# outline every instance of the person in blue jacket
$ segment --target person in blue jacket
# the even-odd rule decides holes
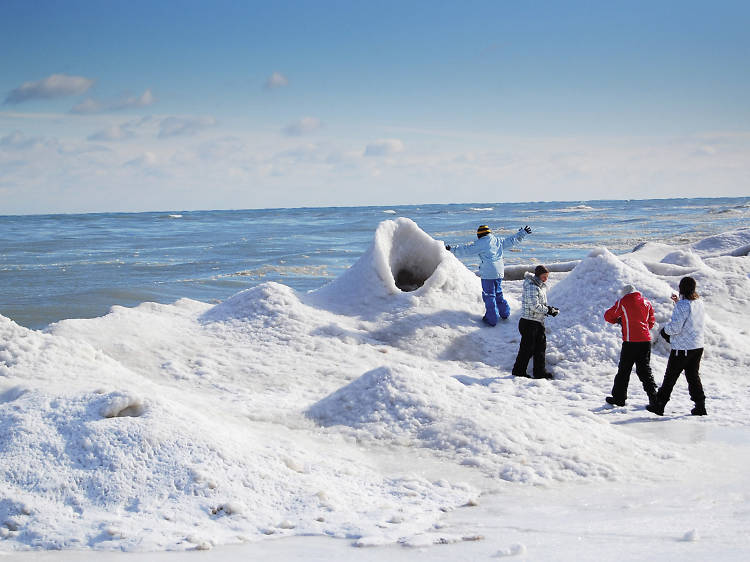
[[[477,230],[477,241],[455,246],[446,245],[446,249],[458,257],[477,254],[480,258],[479,274],[481,278],[482,296],[485,306],[485,314],[481,321],[490,326],[495,326],[498,321],[498,317],[504,320],[510,316],[510,307],[503,295],[501,283],[504,276],[504,268],[503,251],[519,243],[532,231],[529,226],[519,229],[517,233],[502,239],[492,234],[491,229],[486,225],[480,225]]]

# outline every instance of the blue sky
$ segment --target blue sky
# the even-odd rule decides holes
[[[750,192],[750,8],[747,2],[358,2],[39,1],[3,0],[0,42],[0,213],[70,212],[508,201],[531,200],[746,195]]]

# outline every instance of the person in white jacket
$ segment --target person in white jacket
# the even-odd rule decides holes
[[[674,385],[684,369],[690,397],[696,406],[691,410],[691,415],[706,415],[705,396],[699,372],[700,364],[704,348],[705,313],[703,302],[696,291],[696,281],[691,277],[683,277],[679,284],[680,299],[675,294],[671,297],[675,304],[671,320],[662,330],[662,335],[666,335],[671,346],[671,350],[663,382],[657,393],[655,402],[647,406],[648,410],[658,415],[663,415],[665,406],[669,401]]]
[[[522,297],[522,312],[518,327],[521,338],[519,349],[512,371],[512,375],[518,377],[529,377],[527,370],[529,361],[533,356],[533,378],[540,379],[553,379],[554,375],[546,371],[546,334],[544,321],[546,316],[556,317],[559,312],[557,308],[547,305],[547,282],[550,270],[543,265],[537,265],[533,275],[529,271],[525,275]]]

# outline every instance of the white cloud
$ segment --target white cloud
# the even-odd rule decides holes
[[[40,137],[29,137],[19,130],[16,130],[0,139],[0,149],[7,151],[14,150],[14,151],[33,150],[41,147],[48,148],[57,148],[59,144],[56,139],[47,139]]]
[[[13,120],[34,121],[38,120],[43,121],[48,121],[52,120],[57,121],[65,117],[65,114],[57,113],[36,113],[24,112],[4,111],[0,111],[0,126],[2,126],[2,120]]]
[[[282,74],[278,72],[274,72],[266,81],[265,85],[265,89],[270,90],[282,87],[286,87],[289,83],[288,79]]]
[[[125,163],[125,166],[144,167],[149,167],[157,165],[157,156],[153,152],[147,151],[142,154],[136,158]]]
[[[156,99],[149,88],[142,95],[138,96],[128,97],[110,106],[113,110],[121,109],[146,107],[152,105],[156,102]]]
[[[282,129],[285,135],[292,136],[299,136],[305,134],[311,133],[320,129],[323,125],[319,118],[312,117],[304,117]]]
[[[699,146],[695,151],[693,155],[700,156],[713,156],[717,154],[718,150],[714,146],[708,145]]]
[[[191,136],[209,127],[216,125],[216,120],[212,117],[179,117],[171,116],[163,118],[156,118],[152,116],[145,116],[117,124],[111,124],[87,137],[88,141],[120,141],[129,139],[137,136],[141,138],[154,137],[161,139],[176,137]]]
[[[237,157],[245,161],[250,155],[247,151],[247,147],[245,143],[241,138],[234,136],[225,136],[211,139],[202,143],[196,147],[196,157],[204,160],[215,161]]]
[[[16,130],[0,139],[0,146],[4,149],[15,149],[28,148],[32,139],[28,139],[21,131]]]
[[[92,141],[116,141],[125,140],[133,137],[134,135],[133,131],[128,126],[128,124],[124,124],[120,125],[113,125],[97,132],[86,138]]]
[[[71,76],[63,74],[54,74],[44,79],[36,82],[26,82],[9,93],[5,100],[5,104],[16,104],[35,99],[46,99],[62,97],[81,94],[87,91],[94,84],[94,80],[88,78],[77,76]]]
[[[367,145],[364,152],[364,156],[371,156],[375,157],[382,156],[387,156],[398,153],[403,151],[404,145],[402,141],[397,139],[379,139]]]
[[[268,161],[276,163],[284,162],[289,164],[310,163],[317,163],[326,162],[329,154],[329,148],[323,145],[310,143],[306,144],[274,154]]]
[[[149,106],[154,104],[156,99],[149,88],[142,95],[123,98],[119,101],[107,104],[92,98],[88,98],[71,109],[71,112],[77,114],[93,114],[108,111],[115,111],[132,108],[140,108]]]
[[[72,113],[79,114],[91,114],[98,113],[104,110],[104,105],[100,102],[91,98],[86,98],[84,101],[74,106],[71,110]]]
[[[164,116],[122,122],[120,129],[133,132],[137,141],[106,142],[75,141],[66,127],[66,138],[35,136],[12,124],[0,128],[0,186],[6,186],[0,202],[5,213],[128,210],[273,207],[332,205],[446,203],[461,197],[468,201],[520,201],[552,199],[577,200],[606,197],[623,198],[714,196],[744,196],[750,169],[750,134],[703,135],[686,138],[522,138],[495,136],[479,137],[469,144],[446,137],[410,137],[401,143],[370,143],[382,153],[409,143],[396,157],[362,157],[365,144],[360,138],[338,138],[316,143],[287,138],[266,130],[254,134],[206,135],[157,139]],[[73,123],[99,123],[99,130],[113,124],[98,117],[59,116]],[[714,146],[718,150],[710,157],[695,155],[696,147]]]
[[[167,117],[162,120],[159,125],[160,129],[158,135],[159,138],[165,138],[177,136],[184,136],[193,135],[205,129],[216,125],[216,120],[212,117],[191,117],[187,118],[179,117]]]
[[[140,118],[134,119],[128,122],[128,126],[135,127],[135,128],[149,126],[153,126],[157,125],[158,119],[150,115],[147,115]]]

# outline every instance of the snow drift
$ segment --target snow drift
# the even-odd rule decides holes
[[[507,395],[494,388],[489,401],[487,388],[463,384],[453,377],[440,376],[403,366],[393,368],[383,367],[371,371],[312,406],[307,413],[324,426],[349,426],[360,440],[385,440],[395,443],[428,448],[468,466],[476,466],[491,476],[510,481],[535,482],[599,478],[614,478],[628,471],[645,469],[642,456],[640,467],[637,454],[624,459],[615,452],[620,448],[634,449],[644,446],[634,440],[630,442],[611,427],[591,414],[582,412],[558,411],[541,404],[530,405],[527,400],[513,395]],[[659,457],[655,448],[650,449],[651,456]]]
[[[473,501],[480,492],[509,485],[667,478],[676,462],[691,462],[679,444],[638,438],[626,427],[650,419],[644,409],[645,399],[634,377],[627,408],[603,407],[615,371],[620,344],[619,328],[606,324],[601,314],[616,301],[620,286],[631,282],[653,302],[660,325],[671,313],[670,296],[683,274],[695,275],[709,315],[704,383],[710,416],[702,421],[680,415],[690,410],[686,389],[678,383],[664,423],[745,425],[748,418],[747,381],[737,376],[750,366],[750,328],[745,309],[750,287],[750,258],[737,250],[748,244],[750,230],[742,229],[686,247],[648,244],[620,257],[598,248],[576,265],[553,269],[549,299],[562,313],[548,320],[548,359],[556,381],[515,380],[509,373],[518,345],[517,320],[522,282],[507,280],[503,286],[513,311],[510,320],[491,329],[482,327],[481,283],[472,272],[408,218],[381,222],[368,251],[342,276],[317,291],[301,295],[279,283],[264,283],[213,306],[184,298],[169,306],[146,303],[131,309],[116,307],[106,316],[89,320],[66,320],[39,331],[27,330],[0,315],[0,551],[29,548],[186,549],[296,534],[317,534],[358,539],[361,545],[405,541],[439,525],[444,513]],[[651,361],[658,382],[666,361],[667,347],[657,340]],[[404,463],[380,462],[397,450],[410,460]],[[424,456],[437,461],[440,471],[428,470]]]
[[[430,482],[419,478],[387,478],[372,471],[363,461],[340,455],[334,446],[319,444],[312,448],[259,425],[244,423],[220,413],[219,406],[205,400],[202,407],[178,388],[151,384],[82,344],[24,329],[3,318],[3,351],[5,375],[19,384],[15,371],[35,372],[34,381],[15,385],[2,393],[0,432],[1,469],[0,518],[5,534],[21,545],[45,548],[95,547],[125,549],[184,548],[257,539],[271,534],[308,533],[342,536],[371,534],[377,522],[364,514],[376,511],[383,520],[398,510],[426,525],[444,510],[465,503],[472,493],[469,487]],[[120,387],[128,390],[104,390],[115,382]],[[61,376],[66,377],[62,385],[53,383]]]

